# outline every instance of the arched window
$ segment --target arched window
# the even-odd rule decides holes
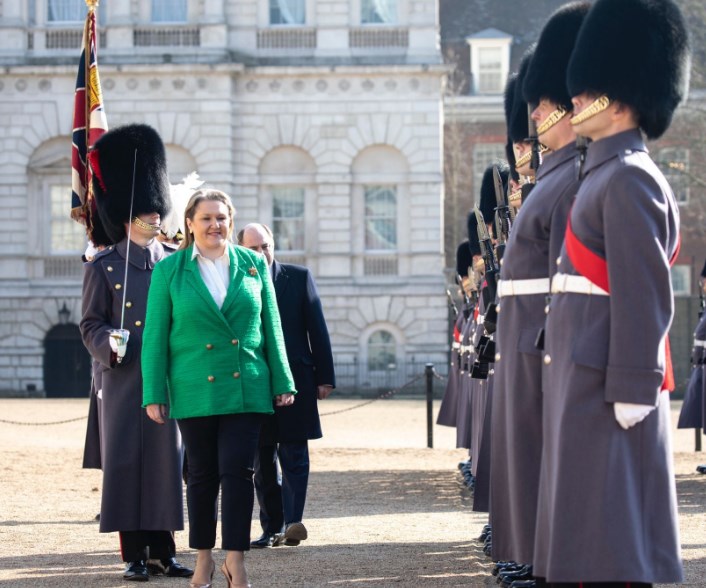
[[[357,254],[354,272],[359,275],[374,276],[394,276],[399,274],[398,264],[399,254],[409,252],[409,220],[407,216],[407,186],[409,167],[406,158],[395,148],[385,145],[373,145],[358,153],[352,164],[353,180],[352,214],[354,231],[352,249]]]
[[[395,338],[389,331],[383,330],[379,330],[374,332],[369,336],[367,344],[368,371],[395,370],[397,361],[397,344]]]
[[[262,160],[259,167],[261,183],[260,214],[262,222],[270,224],[275,238],[275,245],[279,257],[286,261],[304,264],[307,255],[316,245],[311,236],[316,234],[317,217],[315,211],[315,184],[316,164],[312,157],[303,149],[293,146],[281,146],[270,151]]]

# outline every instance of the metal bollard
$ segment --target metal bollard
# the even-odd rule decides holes
[[[434,363],[428,363],[425,365],[426,385],[427,422],[427,448],[433,448],[433,379]]]
[[[693,430],[695,430],[695,452],[699,452],[702,451],[702,440],[701,442],[702,430],[699,428]]]

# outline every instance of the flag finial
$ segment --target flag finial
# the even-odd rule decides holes
[[[95,10],[99,4],[99,0],[85,0],[87,6],[89,10]]]

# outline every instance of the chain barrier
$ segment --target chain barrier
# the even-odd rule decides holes
[[[353,406],[342,409],[324,413],[320,413],[320,417],[338,414],[351,411],[368,405],[382,399],[386,399],[390,398],[400,391],[425,377],[425,374],[421,374],[407,382],[398,388],[392,389],[383,393],[372,399],[360,403]]]
[[[389,399],[402,390],[410,386],[425,377],[425,373],[415,377],[399,387],[387,391],[380,394],[376,397],[347,408],[323,413],[319,416],[328,416],[348,412],[368,405],[382,399]],[[41,422],[29,422],[0,419],[0,424],[6,424],[22,426],[48,426],[65,424],[87,419],[87,415],[79,417],[59,421]],[[432,372],[435,378],[444,381],[446,378],[433,369]]]
[[[59,421],[43,422],[32,422],[14,421],[10,420],[0,419],[0,423],[4,424],[8,424],[26,426],[43,426],[64,424],[78,421],[87,419],[87,415],[79,417]]]

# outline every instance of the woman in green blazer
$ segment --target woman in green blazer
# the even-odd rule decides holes
[[[179,251],[155,266],[149,292],[142,348],[143,402],[151,419],[163,424],[167,415],[177,420],[185,445],[188,464],[187,500],[190,528],[190,546],[198,550],[196,568],[191,587],[209,588],[215,566],[211,551],[215,544],[218,493],[221,489],[222,547],[227,553],[222,569],[231,586],[248,586],[243,557],[250,544],[250,526],[254,497],[252,475],[262,415],[273,413],[272,400],[280,407],[293,403],[294,385],[287,359],[276,300],[266,262],[262,256],[230,242],[234,212],[229,196],[217,190],[199,190],[191,197],[185,212],[187,235]]]

